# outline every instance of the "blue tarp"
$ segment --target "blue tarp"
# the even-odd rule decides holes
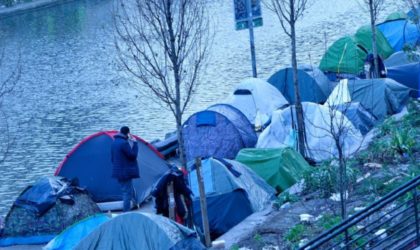
[[[419,30],[417,29],[416,25],[405,19],[396,19],[398,20],[388,21],[377,25],[378,28],[388,40],[389,44],[393,47],[394,51],[401,51],[406,44],[412,46],[416,44],[419,40],[420,36]]]
[[[184,143],[187,161],[190,161],[197,157],[212,157],[234,159],[238,151],[243,148],[254,147],[257,141],[257,137],[248,119],[238,110],[230,105],[220,104],[211,107],[207,110],[193,114],[183,125]]]
[[[298,71],[298,76],[300,96],[302,102],[308,102],[321,103],[325,102],[327,98],[332,90],[336,84],[330,82],[328,78],[317,68],[312,67],[308,66],[299,66]],[[276,87],[280,91],[290,104],[294,104],[295,102],[293,79],[293,68],[285,68],[278,71],[271,76],[268,80],[268,82]]]
[[[396,81],[410,88],[410,96],[415,97],[415,98],[420,97],[420,63],[416,62],[418,63],[413,63],[391,67],[388,68],[388,78],[394,79]]]

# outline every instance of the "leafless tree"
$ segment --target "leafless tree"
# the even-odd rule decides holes
[[[114,11],[114,22],[116,30],[116,37],[115,42],[120,60],[126,71],[131,74],[143,95],[147,95],[158,100],[170,109],[175,118],[180,157],[182,164],[186,163],[182,130],[183,116],[200,81],[200,77],[209,49],[211,39],[209,29],[209,18],[206,11],[207,0],[117,0]]]
[[[5,98],[13,92],[20,78],[21,74],[20,54],[19,53],[15,68],[10,72],[4,72],[4,76],[2,73],[0,76],[0,128],[1,132],[0,153],[0,164],[2,164],[6,159],[9,153],[14,140],[13,136],[11,134],[9,129],[9,125],[6,113],[3,109],[3,102]],[[4,67],[3,63],[5,62],[5,51],[3,48],[0,53],[0,67]]]
[[[362,4],[368,8],[370,16],[370,22],[372,33],[372,51],[374,58],[374,69],[375,75],[378,79],[380,77],[378,54],[377,44],[376,27],[376,22],[378,18],[379,14],[383,9],[385,0],[363,0]]]
[[[273,11],[277,16],[283,30],[286,35],[290,38],[291,46],[291,60],[293,71],[293,77],[294,91],[296,116],[297,120],[298,142],[298,148],[300,153],[305,157],[305,131],[304,118],[300,95],[297,64],[296,51],[296,22],[302,17],[307,6],[308,0],[265,0],[265,4],[269,10]]]

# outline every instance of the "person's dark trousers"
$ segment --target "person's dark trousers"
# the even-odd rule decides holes
[[[130,211],[131,207],[131,201],[133,198],[133,190],[132,179],[127,179],[129,180],[118,180],[119,184],[120,182],[122,192],[123,200],[123,211],[125,212]]]

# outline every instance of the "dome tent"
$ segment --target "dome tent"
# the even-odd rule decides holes
[[[299,88],[301,99],[301,101],[306,101],[319,103],[323,103],[326,99],[331,91],[334,87],[325,75],[317,68],[312,67],[307,65],[302,65],[298,67],[298,74]],[[280,91],[290,104],[294,104],[295,102],[294,92],[293,75],[293,68],[285,68],[278,71],[271,76],[267,81],[274,86]]]
[[[65,228],[80,220],[100,212],[99,208],[92,200],[88,194],[74,186],[64,178],[60,177],[45,177],[40,179],[33,185],[25,189],[18,197],[6,216],[4,230],[0,237],[0,246],[40,244],[44,244],[60,233]]]
[[[275,197],[275,190],[271,187],[260,177],[244,165],[234,160],[207,158],[202,161],[202,165],[201,172],[204,183],[206,195],[209,225],[212,238],[216,238],[243,220],[254,212],[261,211],[267,207]],[[190,172],[189,177],[189,181],[193,195],[194,223],[202,228],[201,214],[197,176],[194,163],[189,165]]]
[[[377,123],[377,119],[371,114],[358,102],[352,102],[350,103],[346,103],[340,104],[334,107],[334,109],[336,109],[346,116],[352,123],[354,127],[358,129],[361,133],[362,135],[366,135]]]
[[[262,148],[254,148],[252,149],[243,149],[237,154],[236,160],[244,164],[254,171],[260,176],[269,184],[276,189],[279,193],[284,191],[296,183],[303,178],[303,174],[305,171],[310,169],[310,165],[305,160],[298,152],[290,148],[272,148],[268,149]]]
[[[388,75],[387,75],[389,78],[394,80],[410,88],[410,96],[414,98],[416,98],[420,97],[420,63],[418,62],[413,62],[415,63],[410,63],[402,65],[391,67],[388,68]]]
[[[195,232],[181,225],[180,225],[165,217],[151,214],[136,212],[130,212],[118,215],[113,215],[112,218],[106,219],[98,223],[94,221],[93,225],[84,225],[93,221],[91,220],[85,220],[71,227],[64,233],[56,238],[47,246],[47,250],[69,249],[82,250],[111,249],[141,249],[158,250],[162,249],[175,250],[187,249],[196,250],[205,249],[196,237]],[[75,241],[66,241],[65,236],[74,236]],[[88,232],[78,232],[82,228],[88,229]],[[54,248],[54,246],[60,247],[62,248]]]
[[[191,161],[196,157],[213,157],[233,159],[239,150],[246,147],[254,147],[257,140],[256,134],[247,118],[237,109],[227,104],[216,104],[203,111],[196,113],[189,117],[187,121],[183,124],[184,144],[187,161]]]
[[[395,51],[402,51],[405,45],[413,46],[419,42],[420,37],[420,33],[415,24],[410,21],[406,19],[395,19],[397,20],[387,21],[377,25],[377,27],[382,33],[388,42]]]
[[[372,53],[373,49],[372,48],[372,30],[370,26],[362,26],[362,27],[358,29],[354,37],[358,43],[359,44],[368,51]],[[377,27],[376,29],[376,39],[378,55],[383,59],[387,58],[395,52],[385,37],[382,33]]]
[[[413,53],[406,53],[403,51],[399,51],[394,53],[391,56],[385,60],[384,63],[387,68],[388,72],[389,70],[389,68],[392,67],[401,66],[407,64],[416,63],[420,62],[420,57],[417,55]]]
[[[385,119],[387,115],[391,115],[400,112],[407,102],[409,98],[409,94],[410,90],[405,86],[391,79],[385,78],[380,79],[349,80],[342,80],[333,91],[327,101],[328,105],[333,106],[353,102],[358,102],[377,119],[381,120]]]
[[[307,102],[302,103],[304,113],[306,138],[306,156],[318,162],[336,157],[338,153],[336,148],[334,139],[330,132],[332,127],[336,131],[342,127],[343,133],[342,137],[344,154],[348,156],[352,154],[358,149],[362,142],[363,138],[359,131],[353,125],[342,113],[336,110],[330,109],[325,106]],[[291,116],[295,114],[295,107],[291,106],[283,110],[273,112],[272,123],[261,134],[257,144],[257,148],[281,148],[290,147],[294,148],[296,144],[296,139],[294,127],[296,127],[296,119]]]
[[[255,78],[249,78],[242,81],[236,86],[234,91],[228,98],[226,102],[239,110],[247,117],[251,124],[255,125],[259,122],[261,126],[268,123],[271,117],[271,113],[276,110],[288,105],[288,103],[284,96],[272,85],[263,80]],[[257,114],[259,112],[261,121],[256,122]]]
[[[117,131],[105,131],[99,132],[85,138],[75,147],[68,154],[57,169],[55,175],[77,180],[79,186],[87,189],[93,197],[94,201],[98,203],[111,202],[119,201],[119,204],[114,209],[122,208],[122,197],[119,182],[112,177],[111,147],[113,140],[113,136],[117,134]],[[154,149],[150,144],[135,135],[135,137],[138,143],[139,151],[138,163],[140,171],[140,178],[133,180],[133,185],[135,190],[137,202],[140,204],[149,196],[155,182],[169,169],[168,165],[159,152]]]

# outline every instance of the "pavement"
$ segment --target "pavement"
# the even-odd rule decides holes
[[[30,11],[51,7],[56,5],[74,1],[76,0],[34,0],[31,2],[23,3],[10,7],[6,7],[0,8],[0,19],[3,18],[16,15],[22,14],[27,12]]]

